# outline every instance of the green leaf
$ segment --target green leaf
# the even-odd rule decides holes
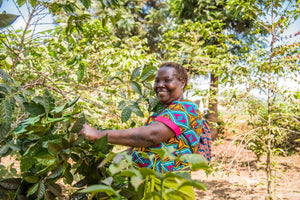
[[[38,156],[34,157],[39,163],[40,164],[44,165],[45,166],[50,166],[54,164],[55,164],[56,158],[54,156],[50,155],[41,155],[43,156]]]
[[[21,159],[20,166],[21,172],[24,172],[28,170],[34,165],[35,161],[34,159],[29,157],[24,157],[24,155]]]
[[[29,0],[30,3],[32,7],[35,7],[36,3],[37,0]]]
[[[0,14],[0,28],[3,28],[10,25],[19,17],[18,15],[10,14]]]
[[[1,158],[3,154],[4,155],[9,149],[9,146],[7,144],[3,144],[5,145],[1,146],[0,151],[0,156]],[[0,127],[1,128],[1,125]],[[1,132],[1,129],[0,130]]]
[[[9,147],[10,148],[14,151],[20,151],[20,146],[19,146],[15,144],[13,144],[7,143],[7,144]]]
[[[36,102],[30,101],[32,102],[27,103],[29,102],[24,102],[23,104],[25,108],[26,112],[28,112],[29,113],[31,117],[37,116],[42,114],[45,113],[45,109],[43,105],[39,104],[36,103]]]
[[[107,135],[99,139],[93,144],[92,149],[94,151],[98,151],[102,152],[106,150],[108,146],[108,140]]]
[[[112,187],[104,185],[94,185],[90,186],[84,189],[79,191],[79,193],[95,193],[104,192],[109,195],[119,196],[118,194]]]
[[[58,144],[55,142],[49,142],[48,145],[48,149],[49,153],[53,154],[51,155],[56,155],[58,152],[62,150],[62,147]]]
[[[6,82],[10,81],[9,80],[9,78],[7,74],[4,70],[0,68],[0,77]]]
[[[81,62],[79,65],[78,71],[77,74],[77,82],[79,83],[83,80],[86,69],[85,64]]]
[[[0,111],[0,115],[1,119],[0,117],[1,122],[8,124],[11,122],[12,115],[13,113],[13,109],[11,105],[10,101],[5,99],[4,101],[3,99],[0,105],[1,106],[0,109],[1,113]]]
[[[141,67],[137,67],[139,68],[135,68],[131,75],[131,81],[132,81],[137,78],[140,74],[141,73],[140,70],[141,72]]]
[[[71,185],[73,181],[73,175],[70,173],[69,168],[67,169],[65,169],[64,174],[64,176],[66,183]]]
[[[134,169],[130,169],[122,171],[119,175],[118,173],[118,176],[124,176],[128,177],[137,176],[139,175],[138,170]]]
[[[123,99],[120,103],[119,101],[118,109],[123,109],[126,105],[126,103]]]
[[[141,80],[145,80],[149,77],[153,75],[155,75],[156,69],[154,66],[149,66],[145,67],[141,75]]]
[[[66,65],[69,66],[77,64],[78,61],[77,56],[74,56],[72,59],[67,61]]]
[[[80,96],[77,97],[71,101],[67,103],[66,108],[68,108],[72,106],[79,100]]]
[[[38,190],[39,186],[39,184],[37,183],[35,184],[30,188],[29,189],[27,192],[27,197],[28,197],[33,194]]]
[[[6,84],[0,84],[0,93],[3,93],[7,95],[7,94],[11,93],[11,91],[10,87]]]
[[[140,108],[139,108],[138,104],[134,104],[130,106],[132,111],[138,116],[140,117],[144,117],[144,115]]]
[[[122,123],[124,123],[128,121],[130,119],[132,110],[130,110],[132,109],[128,106],[124,108],[121,114],[121,119]]]
[[[139,169],[140,174],[144,177],[144,178],[151,175],[155,175],[155,171],[151,169],[144,167],[140,168]]]
[[[7,137],[8,134],[11,127],[11,124],[1,123],[0,124],[0,140],[2,140],[6,137]],[[0,151],[0,156],[1,154],[1,149]]]
[[[39,186],[37,193],[37,199],[39,200],[43,198],[45,193],[45,189],[46,189],[44,184],[41,180]]]
[[[60,186],[60,185],[53,183],[51,184],[47,184],[47,187],[51,193],[53,193],[57,198],[57,196],[61,196],[62,190]]]
[[[139,94],[139,95],[143,95],[142,94],[141,86],[137,83],[134,81],[133,82],[132,80],[131,85],[135,92]]]
[[[8,190],[15,190],[21,185],[21,181],[20,178],[7,178],[9,179],[4,179],[0,181],[0,186]]]
[[[203,169],[207,169],[208,167],[207,160],[202,156],[198,154],[186,154],[182,156],[181,155],[180,160],[187,161],[189,163],[191,163],[191,170]]]
[[[139,186],[143,183],[143,179],[139,176],[135,176],[131,177],[131,184],[135,189],[135,191],[137,191]]]
[[[17,0],[18,6],[21,7],[25,2],[26,4],[26,0]]]
[[[86,9],[88,9],[89,8],[91,4],[91,0],[80,0]]]
[[[40,181],[38,180],[40,180],[38,176],[25,176],[24,179],[26,182],[31,183],[36,183]]]
[[[78,137],[73,144],[73,146],[77,146],[82,143],[85,139],[85,135],[82,135],[78,136]]]
[[[80,117],[77,118],[72,127],[70,131],[72,133],[77,133],[83,128],[83,124],[84,126],[86,119],[85,121],[85,117],[83,113],[82,113]]]
[[[52,97],[49,91],[49,90],[46,89],[43,94],[42,101],[43,101],[42,105],[44,106],[46,114],[47,113],[49,113],[55,106],[55,101]]]
[[[179,186],[177,190],[178,190],[184,186],[192,186],[198,189],[206,191],[207,189],[206,185],[203,183],[197,180],[190,180],[192,181],[187,181],[183,183]]]

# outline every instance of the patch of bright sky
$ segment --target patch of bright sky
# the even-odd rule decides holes
[[[33,10],[28,1],[23,5],[19,8],[15,0],[2,0],[2,4],[0,8],[0,12],[1,14],[4,10],[7,14],[12,14],[19,15],[19,16],[15,22],[13,22],[12,26],[14,30],[23,29],[25,28],[27,22],[30,15],[30,11]],[[35,32],[36,33],[53,29],[55,26],[52,15],[49,13],[48,9],[46,9],[42,7],[39,7],[37,11],[35,16],[33,17],[31,22],[30,23],[29,30],[31,30]]]

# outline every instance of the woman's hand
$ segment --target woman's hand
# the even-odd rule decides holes
[[[77,134],[80,135],[84,134],[87,139],[93,142],[94,142],[104,136],[105,136],[104,132],[98,130],[86,124],[84,124],[82,130]]]

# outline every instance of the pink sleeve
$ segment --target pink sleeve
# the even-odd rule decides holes
[[[179,126],[175,124],[172,120],[159,116],[154,120],[157,121],[161,122],[167,126],[172,129],[176,136],[180,135],[181,133]]]

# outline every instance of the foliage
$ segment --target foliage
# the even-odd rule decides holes
[[[85,118],[77,104],[78,98],[59,106],[56,105],[54,100],[49,91],[45,90],[42,96],[37,96],[29,100],[24,100],[21,105],[25,108],[26,117],[18,125],[16,129],[8,135],[3,136],[1,143],[1,158],[10,154],[12,150],[17,151],[20,162],[20,177],[14,178],[7,178],[0,180],[1,198],[8,199],[22,198],[49,199],[53,199],[63,195],[61,185],[57,184],[59,179],[63,179],[64,183],[73,187],[75,191],[70,197],[72,199],[83,199],[87,198],[87,193],[93,193],[98,198],[112,196],[118,198],[141,198],[142,193],[139,192],[142,188],[145,177],[154,174],[162,179],[169,177],[177,177],[176,173],[169,173],[164,175],[156,173],[149,169],[139,168],[133,165],[131,156],[124,154],[116,154],[111,152],[112,146],[108,144],[106,136],[98,140],[92,145],[89,141],[84,139],[84,135],[77,136],[78,131],[80,131],[85,122]],[[197,169],[202,168],[206,168],[206,162],[202,159],[192,155],[188,158],[181,158],[192,161],[192,168]],[[200,189],[206,189],[202,183],[188,179],[185,184],[190,184]],[[85,186],[91,186],[78,193],[76,192]],[[75,181],[76,175],[84,178]]]
[[[28,17],[20,13],[26,22],[24,30],[13,30],[10,26],[1,29],[0,41],[0,73],[2,80],[0,87],[1,113],[0,130],[1,144],[1,156],[12,155],[14,151],[19,151],[22,166],[22,179],[7,179],[15,181],[14,190],[21,182],[23,190],[18,190],[19,195],[24,194],[31,188],[30,195],[59,194],[56,183],[59,178],[64,178],[66,184],[71,184],[72,177],[87,177],[83,184],[105,184],[90,188],[89,192],[116,197],[136,197],[141,187],[129,183],[134,182],[141,184],[148,173],[129,167],[132,171],[125,176],[112,172],[114,167],[120,169],[118,156],[112,153],[105,154],[112,148],[107,145],[107,149],[93,149],[92,145],[78,139],[75,133],[86,118],[94,127],[115,129],[132,127],[143,124],[144,117],[151,112],[161,109],[152,91],[151,86],[155,71],[163,59],[181,63],[188,68],[189,74],[211,74],[213,87],[206,94],[212,96],[217,95],[218,86],[245,87],[243,91],[231,90],[227,96],[212,97],[210,104],[217,104],[223,98],[232,105],[245,101],[245,106],[241,108],[251,116],[252,134],[248,139],[249,147],[259,156],[280,151],[293,151],[297,144],[294,140],[299,133],[299,92],[283,88],[277,84],[283,78],[289,77],[296,80],[299,73],[299,43],[284,43],[287,38],[283,33],[299,15],[299,1],[188,1],[184,0],[168,1],[119,1],[111,0],[101,1],[83,0],[65,1],[61,0],[53,1],[17,0],[16,5],[27,8],[29,13]],[[52,30],[36,33],[36,26],[40,21],[41,13],[49,13],[55,22]],[[86,169],[92,170],[92,166],[98,177],[89,177]],[[80,106],[67,103],[68,99],[80,100]],[[17,176],[11,165],[8,178]],[[252,94],[260,92],[262,98],[254,98]],[[107,165],[97,168],[104,160],[108,160]],[[34,176],[33,180],[26,181],[23,177]],[[12,17],[9,22],[0,21],[5,26],[11,23]],[[84,110],[85,118],[79,115],[80,110]],[[56,171],[60,175],[47,178]],[[42,139],[51,136],[50,143]],[[25,149],[40,149],[31,153]],[[291,142],[286,143],[286,137],[292,138]],[[80,196],[85,199],[86,194],[73,194]],[[299,36],[297,32],[288,38]],[[111,162],[110,171],[105,170]],[[265,34],[272,39],[264,39]],[[270,169],[270,159],[266,167]]]

